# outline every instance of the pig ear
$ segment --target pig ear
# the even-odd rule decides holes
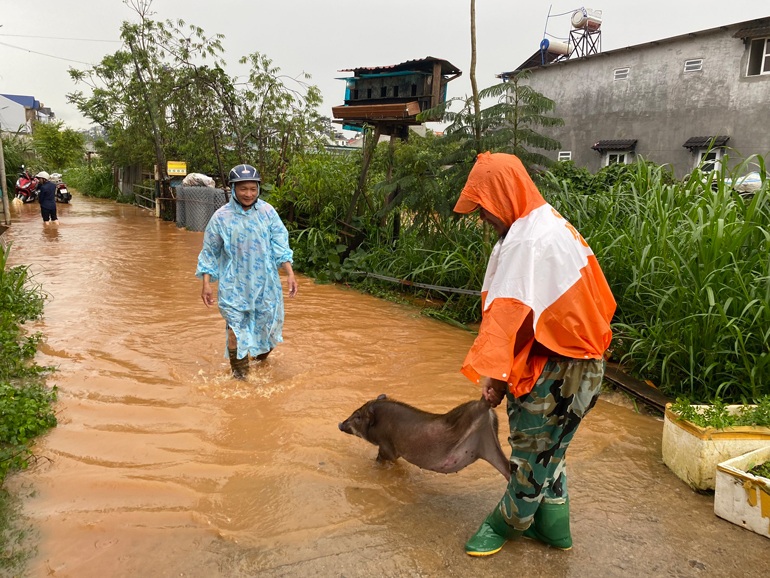
[[[380,394],[377,398],[377,400],[382,400],[387,399],[387,398],[386,394]]]

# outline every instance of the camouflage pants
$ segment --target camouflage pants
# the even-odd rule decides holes
[[[510,432],[509,440],[512,450],[510,459],[512,476],[499,507],[507,523],[517,530],[527,530],[541,502],[563,503],[567,502],[567,482],[565,453],[581,420],[595,404],[600,391],[604,368],[604,360],[584,360],[550,357],[530,394],[516,398],[509,394],[507,398]]]

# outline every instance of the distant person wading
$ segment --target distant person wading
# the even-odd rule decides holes
[[[600,390],[604,368],[603,355],[611,340],[610,324],[616,304],[594,254],[579,232],[543,199],[519,159],[511,154],[480,154],[454,210],[462,214],[478,210],[480,218],[491,225],[500,237],[490,256],[482,290],[482,324],[461,371],[475,383],[481,384],[484,397],[495,407],[506,397],[510,431],[510,481],[502,498],[465,546],[468,555],[485,556],[499,551],[508,540],[527,536],[561,549],[572,548],[565,454],[579,424],[595,403]]]
[[[218,282],[218,307],[226,323],[226,344],[233,375],[237,379],[245,379],[249,368],[249,356],[258,360],[264,360],[282,339],[282,330],[284,318],[283,296],[278,268],[283,267],[287,274],[289,297],[296,296],[298,286],[292,268],[292,251],[289,246],[287,230],[273,207],[259,198],[261,178],[255,167],[241,164],[235,167],[229,172],[229,181],[234,190],[230,201],[213,215],[204,233],[203,248],[199,256],[196,276],[202,279],[202,300],[208,308],[214,304],[212,282]]]
[[[50,181],[50,176],[46,171],[41,171],[35,176],[40,182],[38,196],[39,203],[41,208],[41,215],[45,226],[48,225],[49,221],[53,224],[58,225],[57,209],[56,204],[56,185]]]

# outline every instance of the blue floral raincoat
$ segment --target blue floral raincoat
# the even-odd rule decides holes
[[[196,276],[202,278],[203,274],[211,274],[211,281],[218,281],[218,303],[219,309],[228,326],[233,329],[237,339],[238,358],[266,353],[282,341],[284,314],[282,288],[278,268],[285,262],[292,262],[293,253],[289,246],[288,233],[276,211],[270,204],[258,199],[249,211],[245,211],[232,197],[228,204],[218,209],[209,222],[204,234],[203,248],[199,256]]]

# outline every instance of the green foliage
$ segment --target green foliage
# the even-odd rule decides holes
[[[90,168],[85,165],[80,165],[69,169],[65,172],[64,177],[68,185],[86,196],[117,199],[119,195],[119,191],[114,188],[113,175],[111,167],[95,162]]]
[[[729,411],[727,402],[717,399],[708,405],[699,407],[692,405],[686,397],[679,397],[671,407],[672,412],[676,414],[680,420],[686,420],[700,427],[712,427],[720,429],[737,426],[753,426],[770,427],[770,394],[758,399],[755,407],[744,404],[735,411]]]
[[[724,183],[727,177],[735,178],[754,169],[765,175],[765,160],[757,156],[738,165],[732,172],[704,173],[696,169],[685,182],[674,182],[668,169],[641,161],[620,169],[625,176],[608,187],[581,189],[578,184],[547,173],[541,179],[550,186],[541,188],[550,202],[582,232],[596,254],[618,304],[614,325],[613,355],[630,363],[635,374],[658,383],[664,392],[697,400],[720,398],[732,401],[756,399],[770,392],[770,204],[769,181],[751,198],[744,198]]]
[[[27,164],[34,159],[35,154],[30,141],[20,133],[0,133],[0,142],[2,143],[6,176],[7,191],[10,198],[14,195],[15,183],[22,164]]]
[[[33,438],[57,423],[51,406],[56,397],[56,389],[49,390],[36,378],[47,369],[37,366],[32,360],[41,337],[40,333],[27,337],[20,325],[29,320],[38,318],[42,314],[43,296],[39,287],[30,282],[28,268],[23,266],[7,268],[8,252],[0,251],[0,484],[10,469],[25,467],[31,455],[30,446]]]
[[[0,383],[0,462],[0,482],[10,469],[26,468],[31,453],[30,446],[33,439],[56,425],[56,418],[51,408],[56,398],[56,389],[51,390],[40,384],[26,385],[15,387],[7,383]]]
[[[549,115],[555,108],[554,102],[521,81],[529,77],[529,71],[522,71],[512,78],[482,90],[479,94],[481,99],[492,98],[498,99],[496,103],[481,110],[477,119],[472,97],[456,97],[433,109],[423,111],[417,118],[423,120],[441,118],[450,123],[445,130],[446,140],[458,144],[442,160],[442,164],[450,166],[449,173],[454,181],[454,188],[461,188],[470,172],[477,154],[487,151],[515,154],[530,171],[551,166],[554,162],[534,149],[555,150],[561,146],[559,142],[537,132],[538,127],[563,126],[563,120]],[[478,123],[481,133],[480,141],[475,138],[475,129]],[[458,112],[449,110],[455,102],[461,104]]]
[[[321,99],[319,88],[308,83],[309,75],[294,78],[285,75],[266,55],[256,52],[242,58],[240,62],[250,67],[245,80],[237,82],[225,69],[223,34],[206,35],[203,29],[180,20],[157,21],[152,18],[151,0],[124,2],[136,12],[138,22],[124,21],[120,29],[125,48],[103,58],[99,64],[88,70],[70,70],[71,79],[88,90],[72,92],[67,98],[88,118],[105,129],[110,146],[98,150],[105,163],[121,166],[137,163],[165,165],[164,159],[186,160],[189,171],[205,173],[223,179],[232,166],[245,162],[259,166],[264,183],[280,182],[294,155],[302,152],[330,129],[328,121],[316,112]]]
[[[770,479],[770,461],[757,465],[750,469],[749,473],[753,475],[758,476],[765,478]]]
[[[71,128],[65,127],[62,121],[47,123],[35,122],[33,129],[32,136],[34,147],[41,159],[48,172],[60,172],[66,168],[75,164],[82,160],[84,154],[85,136]]]

